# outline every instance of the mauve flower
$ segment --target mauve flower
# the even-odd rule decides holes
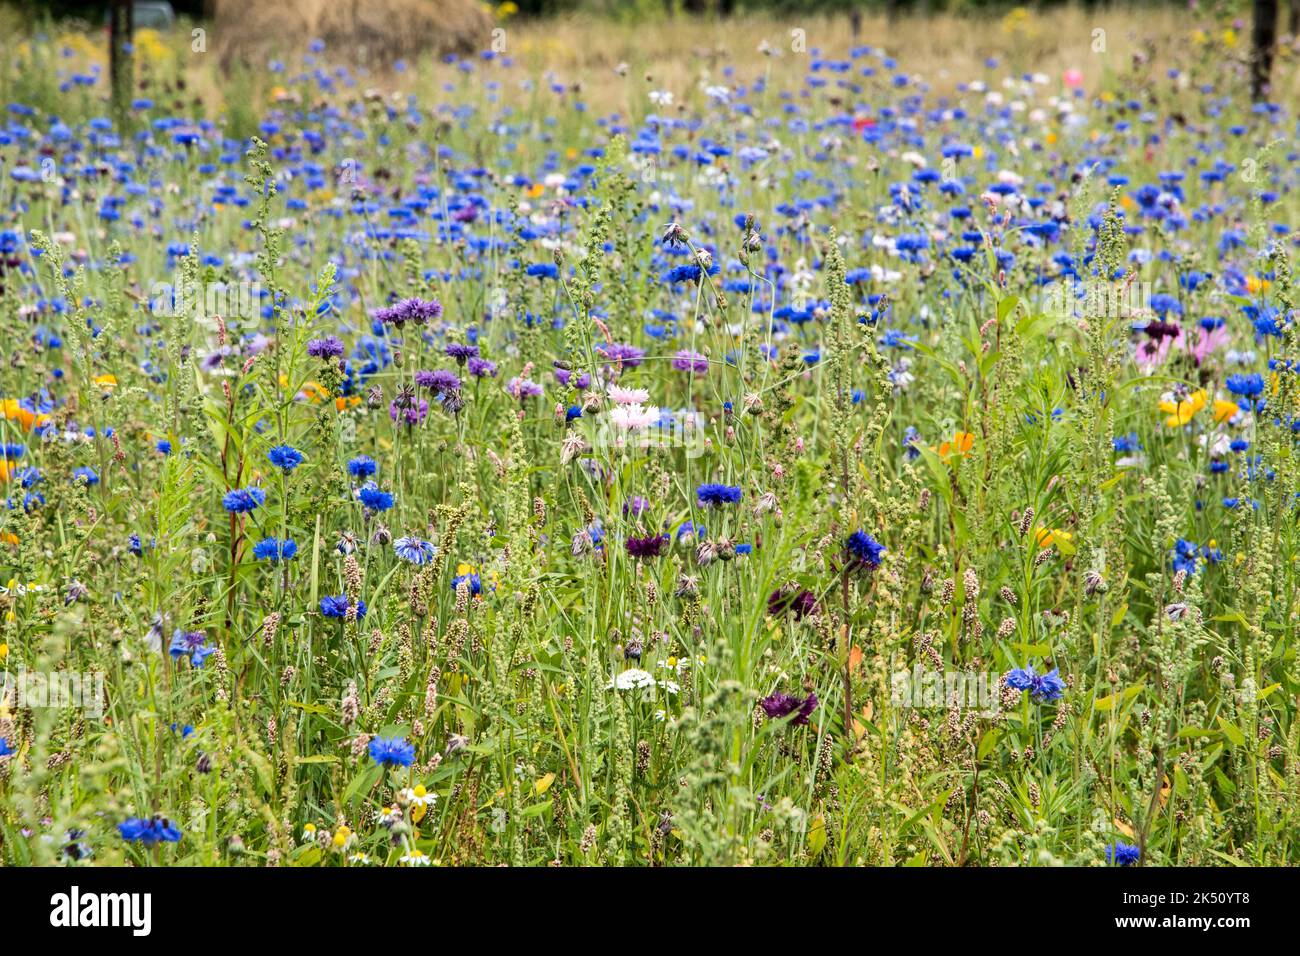
[[[614,343],[596,345],[595,351],[611,363],[620,364],[625,367],[636,367],[640,365],[645,353],[644,349],[627,344]]]
[[[495,363],[489,360],[478,358],[469,358],[467,366],[469,373],[475,377],[494,377],[497,373],[497,367]]]
[[[693,374],[707,374],[709,365],[707,358],[700,353],[689,350],[679,350],[675,355],[672,361],[672,368],[679,371],[689,372]]]

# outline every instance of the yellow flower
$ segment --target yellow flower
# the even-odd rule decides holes
[[[107,374],[96,377],[94,380],[95,384],[99,386],[103,391],[109,392],[113,391],[117,385],[117,379],[111,374]]]
[[[1068,544],[1072,541],[1072,533],[1058,529],[1040,528],[1037,532],[1036,537],[1037,543],[1040,548],[1047,548],[1059,542],[1064,542]]]
[[[352,838],[352,831],[345,825],[341,825],[335,831],[332,841],[334,846],[339,849],[343,849],[348,845]]]
[[[1214,404],[1214,415],[1215,421],[1221,423],[1229,420],[1240,411],[1238,404],[1234,402],[1216,398]]]
[[[9,647],[7,643],[0,643],[0,661],[6,660],[9,654]]]
[[[1159,404],[1159,410],[1168,415],[1165,423],[1167,427],[1176,428],[1188,424],[1192,419],[1205,405],[1207,401],[1207,396],[1204,389],[1199,389],[1176,403],[1170,400],[1162,400]]]

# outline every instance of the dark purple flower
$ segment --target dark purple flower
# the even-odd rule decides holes
[[[640,537],[630,536],[626,539],[625,546],[628,554],[634,558],[648,558],[657,557],[661,554],[667,539],[661,535],[647,537]]]
[[[801,619],[816,612],[816,597],[812,591],[803,589],[796,592],[779,589],[769,596],[768,603],[768,612],[774,616],[778,616],[788,612],[793,613],[796,619]]]
[[[760,705],[768,717],[775,720],[785,718],[793,714],[797,715],[790,722],[797,725],[807,725],[812,712],[816,707],[818,703],[816,695],[811,693],[805,698],[801,699],[793,695],[778,692],[762,699]]]

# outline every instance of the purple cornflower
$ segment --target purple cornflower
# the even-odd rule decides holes
[[[413,390],[404,386],[390,403],[390,419],[396,422],[400,422],[408,426],[414,426],[422,423],[427,416],[429,407],[426,400],[417,398]]]
[[[487,377],[495,377],[497,373],[497,367],[495,363],[489,360],[478,358],[469,358],[467,366],[468,370],[471,375],[478,378]]]
[[[781,719],[795,714],[791,722],[796,725],[807,725],[812,712],[816,707],[818,702],[816,695],[811,693],[805,698],[801,698],[788,694],[779,692],[762,699],[759,704],[770,719]]]
[[[438,395],[459,391],[462,383],[459,377],[453,372],[443,369],[439,369],[432,371],[417,371],[414,376],[415,385],[428,389]]]
[[[666,542],[665,536],[660,535],[646,537],[629,536],[625,542],[626,551],[631,557],[640,559],[656,557],[660,556]]]
[[[793,613],[796,619],[801,619],[816,612],[816,597],[812,591],[803,589],[796,592],[778,589],[769,596],[768,603],[769,614],[776,616],[788,612]]]
[[[708,359],[700,353],[689,350],[679,350],[675,355],[671,363],[673,369],[694,374],[708,374]]]
[[[468,359],[479,357],[479,350],[477,346],[458,343],[451,343],[445,346],[444,351],[447,356],[453,358],[460,364],[464,365]]]
[[[591,377],[588,373],[575,371],[561,366],[556,362],[554,373],[557,381],[562,387],[567,387],[572,383],[574,387],[580,390],[588,388],[591,382]]]
[[[630,368],[639,366],[645,354],[645,350],[629,344],[611,343],[598,345],[595,350],[609,362]]]
[[[344,346],[341,340],[334,336],[328,336],[323,338],[311,340],[307,346],[307,352],[309,356],[326,360],[336,358],[341,358],[344,353]]]
[[[383,315],[376,315],[377,319],[399,326],[409,323],[423,325],[442,315],[442,303],[435,299],[403,299],[402,301],[381,311]]]

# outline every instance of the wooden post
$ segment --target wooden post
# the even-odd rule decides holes
[[[1251,87],[1252,97],[1255,101],[1266,99],[1269,85],[1273,58],[1277,37],[1278,0],[1254,0],[1254,18],[1252,32],[1251,71]]]
[[[133,56],[133,0],[110,0],[110,78],[113,109],[119,122],[128,114],[133,97],[134,81]]]

